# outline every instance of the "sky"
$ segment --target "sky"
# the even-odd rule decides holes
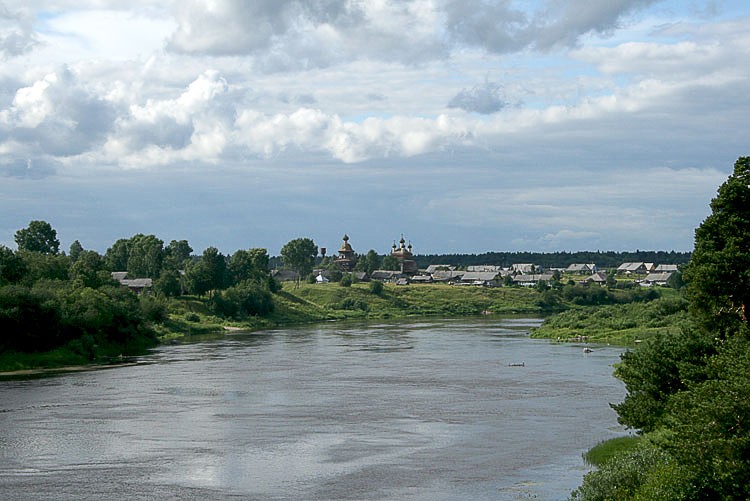
[[[565,0],[127,0],[0,0],[0,244],[15,248],[14,233],[34,220],[47,220],[56,230],[64,251],[76,239],[86,248],[103,252],[117,240],[140,233],[153,234],[165,241],[186,239],[198,254],[211,245],[226,253],[261,246],[276,256],[287,241],[304,236],[335,252],[346,232],[355,251],[387,253],[403,233],[417,254],[501,251],[692,250],[694,230],[710,212],[709,203],[739,157],[750,153],[750,1]]]

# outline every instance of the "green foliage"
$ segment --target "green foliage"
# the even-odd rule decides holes
[[[636,301],[628,303],[597,306],[575,307],[548,317],[542,326],[535,329],[531,336],[565,340],[582,337],[593,342],[612,342],[631,346],[636,340],[643,340],[660,333],[678,334],[689,325],[687,303],[677,292],[664,290],[661,298],[647,302]],[[548,311],[562,307],[554,291],[544,292],[540,299]],[[642,298],[639,292],[636,296],[625,293],[616,296],[618,301],[635,300]]]
[[[336,305],[336,309],[347,310],[356,310],[367,311],[369,308],[368,304],[365,300],[350,298],[346,298]]]
[[[226,260],[224,256],[214,247],[208,247],[197,262],[192,264],[187,268],[185,276],[185,282],[187,290],[193,294],[203,295],[212,290],[219,290],[224,288],[228,281],[228,274]]]
[[[678,392],[686,389],[688,384],[705,378],[705,359],[715,351],[711,340],[700,334],[694,328],[682,332],[669,334],[660,333],[642,343],[637,349],[622,354],[622,363],[617,366],[614,374],[625,383],[628,393],[623,402],[612,407],[617,411],[621,423],[630,427],[646,431],[650,431],[661,425],[671,397]]]
[[[131,238],[127,247],[128,251],[127,268],[128,276],[132,278],[158,278],[161,272],[164,256],[163,241],[152,235],[137,234]]]
[[[270,292],[256,282],[250,281],[243,281],[236,285],[213,295],[209,301],[210,310],[218,315],[228,318],[241,318],[248,316],[266,315],[274,310],[274,304],[272,296]]]
[[[26,272],[21,282],[30,285],[40,280],[69,280],[70,259],[66,256],[57,254],[45,254],[36,252],[24,251],[19,251],[18,255],[22,258]]]
[[[733,174],[719,187],[717,196],[711,201],[712,214],[707,217],[695,232],[695,248],[690,262],[686,268],[684,276],[691,301],[691,306],[703,328],[724,336],[737,331],[740,325],[747,324],[747,318],[750,313],[750,157],[741,157],[735,162]]]
[[[27,268],[24,260],[10,249],[0,244],[0,285],[11,284],[19,282],[27,272]]]
[[[675,395],[672,400],[666,426],[669,432],[661,443],[662,447],[698,475],[701,499],[750,499],[750,397],[750,342],[743,336],[729,340],[720,347],[716,356],[709,358],[707,365],[708,377],[691,384],[689,390]]]
[[[372,280],[374,281],[370,282],[368,288],[371,293],[378,296],[382,295],[384,290],[384,286],[382,282],[376,280]]]
[[[94,251],[84,251],[78,252],[78,257],[73,263],[70,269],[69,275],[71,280],[79,282],[81,286],[95,288],[105,284],[109,281],[108,275],[106,272],[106,264],[103,257]]]
[[[230,257],[228,265],[228,270],[230,278],[230,283],[234,285],[244,280],[253,280],[258,279],[268,274],[268,268],[269,258],[266,249],[255,248],[247,250],[238,250]]]
[[[611,439],[601,442],[585,453],[583,457],[586,463],[595,466],[600,467],[607,463],[618,455],[631,450],[638,446],[643,437],[635,436],[624,436]]]
[[[19,250],[23,250],[31,252],[36,252],[44,254],[58,254],[60,244],[56,232],[47,221],[32,220],[28,227],[17,231],[15,235],[15,239]]]
[[[357,261],[356,268],[354,268],[358,271],[362,271],[370,275],[374,271],[381,268],[382,262],[382,258],[375,250],[371,249],[364,255],[359,257]]]
[[[347,273],[343,274],[339,282],[341,286],[346,287],[351,287],[352,284],[354,280],[352,274],[350,273]]]
[[[161,296],[172,297],[176,297],[182,293],[182,289],[180,281],[180,276],[178,271],[170,269],[164,269],[157,280],[153,282],[153,288],[156,293]]]
[[[83,246],[81,244],[77,239],[70,246],[68,255],[72,262],[75,262],[84,250]]]
[[[646,441],[642,441],[636,447],[625,450],[604,463],[600,468],[587,474],[582,485],[571,494],[571,499],[581,501],[636,500],[647,501],[689,499],[698,499],[690,482],[691,474],[686,468],[675,463],[668,453]]]
[[[164,249],[163,267],[168,270],[175,271],[183,270],[187,265],[193,250],[189,245],[187,240],[172,240]]]
[[[306,276],[312,273],[313,268],[318,251],[318,249],[313,240],[306,238],[298,238],[290,241],[281,248],[281,255],[285,266],[297,272],[301,276]]]
[[[625,382],[628,392],[624,402],[613,406],[618,413],[620,422],[646,433],[648,446],[615,458],[587,476],[582,486],[574,494],[574,499],[750,499],[750,336],[747,319],[750,300],[750,157],[740,157],[735,164],[733,173],[719,189],[711,204],[712,214],[696,229],[695,250],[685,272],[690,310],[696,323],[678,332],[662,332],[623,355],[615,374]],[[663,303],[660,311],[667,316],[679,314],[680,304]]]
[[[390,255],[386,255],[382,260],[382,269],[392,271],[396,271],[400,270],[400,266],[398,260],[394,257]]]

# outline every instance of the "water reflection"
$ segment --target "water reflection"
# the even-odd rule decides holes
[[[143,360],[147,364],[40,380],[0,382],[0,454],[0,496],[7,499],[145,498],[384,499],[512,499],[521,498],[564,499],[586,471],[579,454],[600,440],[620,432],[608,403],[621,400],[624,388],[610,376],[619,351],[605,346],[583,357],[579,347],[528,339],[527,331],[539,319],[496,319],[328,324],[258,333],[235,333],[209,342],[166,346]],[[93,486],[90,493],[82,493],[80,485]],[[524,359],[523,368],[508,364]]]

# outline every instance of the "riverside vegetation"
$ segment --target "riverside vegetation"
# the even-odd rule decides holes
[[[750,332],[747,315],[750,298],[750,157],[741,157],[711,203],[712,214],[696,230],[695,249],[685,272],[685,293],[663,289],[585,287],[556,280],[533,289],[506,287],[491,289],[437,285],[390,286],[378,283],[353,283],[352,276],[343,276],[339,284],[278,284],[268,273],[269,257],[264,249],[248,249],[225,257],[212,247],[196,258],[185,240],[167,244],[150,234],[117,241],[103,257],[74,243],[67,256],[60,253],[55,231],[44,221],[35,221],[15,235],[19,250],[0,248],[0,363],[5,369],[107,360],[118,355],[137,352],[162,340],[217,331],[229,327],[249,329],[333,319],[502,313],[555,313],[532,335],[568,341],[615,342],[634,347],[623,354],[614,374],[626,384],[627,394],[623,402],[613,405],[620,423],[637,431],[635,436],[601,444],[585,456],[596,468],[570,496],[582,500],[639,499],[750,499]],[[303,276],[310,274],[315,259],[309,239],[296,239],[282,248],[282,259]],[[136,296],[111,280],[111,270],[154,278],[154,294]]]

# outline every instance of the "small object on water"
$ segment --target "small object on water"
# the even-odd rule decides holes
[[[519,363],[508,363],[509,367],[525,367],[525,362],[523,361]]]
[[[586,347],[583,348],[583,353],[590,353],[594,351],[590,348]]]

